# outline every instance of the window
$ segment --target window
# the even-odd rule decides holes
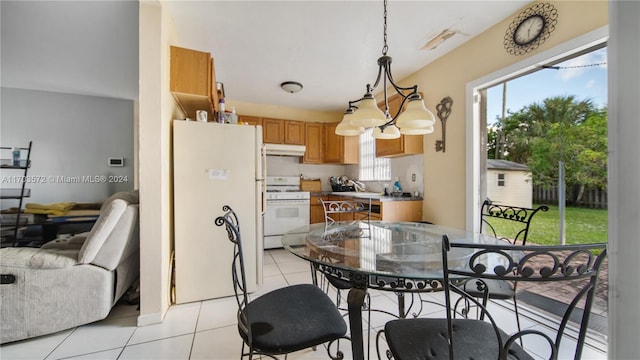
[[[390,159],[386,158],[375,158],[375,140],[372,135],[373,129],[372,127],[359,136],[359,180],[366,181],[389,181],[391,177]]]
[[[504,173],[499,173],[497,179],[498,179],[497,184],[497,186],[502,187],[506,186],[505,185],[505,180],[506,178]]]

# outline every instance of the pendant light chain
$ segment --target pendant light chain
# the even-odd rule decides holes
[[[387,39],[387,0],[384,0],[384,34],[383,38],[384,44],[382,51],[383,56],[384,55],[387,55],[388,50]]]

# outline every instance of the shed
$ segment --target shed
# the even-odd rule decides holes
[[[531,173],[527,165],[505,160],[487,159],[487,197],[491,200],[497,203],[532,208],[532,188]]]

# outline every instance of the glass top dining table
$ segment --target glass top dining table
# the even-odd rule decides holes
[[[353,355],[353,359],[364,359],[362,332],[362,316],[361,311],[367,289],[392,291],[398,294],[399,316],[404,318],[404,293],[437,291],[442,290],[443,267],[442,262],[442,238],[445,233],[451,243],[469,243],[483,245],[505,244],[505,241],[485,234],[475,233],[453,228],[425,223],[407,222],[355,221],[357,222],[338,222],[331,224],[320,223],[308,225],[290,231],[282,237],[282,244],[285,249],[295,255],[312,263],[314,270],[314,283],[316,272],[340,278],[351,285],[347,298]],[[472,251],[455,248],[448,253],[449,266],[468,268]],[[505,257],[496,257],[493,266],[505,265]]]

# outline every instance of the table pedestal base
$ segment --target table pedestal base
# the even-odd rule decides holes
[[[350,328],[353,360],[364,360],[364,344],[363,339],[362,316],[362,308],[367,293],[366,289],[362,289],[353,287],[349,291],[347,299],[348,307],[348,313]]]

